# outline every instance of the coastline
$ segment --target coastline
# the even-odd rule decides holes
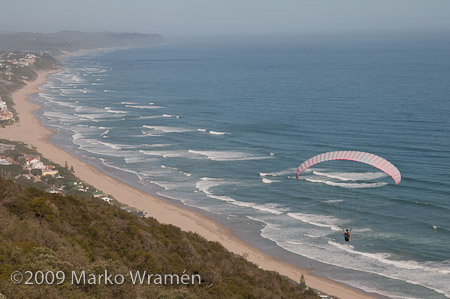
[[[158,198],[126,184],[105,174],[95,167],[79,159],[48,141],[54,132],[42,126],[39,117],[33,114],[33,111],[41,109],[40,105],[28,101],[29,95],[41,92],[39,86],[43,85],[49,75],[61,71],[59,70],[38,73],[38,78],[17,91],[13,95],[16,110],[19,116],[19,121],[8,127],[0,129],[0,137],[7,139],[24,142],[33,146],[44,156],[61,165],[67,161],[74,167],[75,173],[79,178],[112,195],[119,201],[142,210],[161,223],[174,225],[186,231],[196,232],[208,240],[220,242],[226,248],[232,252],[244,256],[248,260],[267,270],[275,271],[296,281],[304,274],[308,286],[332,295],[344,298],[374,298],[367,294],[331,280],[313,275],[308,271],[278,260],[272,256],[262,253],[256,248],[247,244],[236,236],[231,230],[219,224],[214,220],[205,216],[199,212],[184,208]]]

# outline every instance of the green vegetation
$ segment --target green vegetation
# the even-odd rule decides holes
[[[262,270],[242,257],[228,252],[220,243],[207,241],[195,233],[184,232],[175,226],[159,224],[155,219],[139,217],[99,200],[85,199],[80,197],[46,193],[35,188],[22,188],[14,182],[0,178],[0,292],[8,298],[269,298],[318,298],[314,292],[276,273]],[[99,274],[105,272],[125,275],[125,283],[121,285],[103,285],[71,284],[68,278],[62,285],[33,285],[13,284],[10,279],[12,271],[64,271],[69,278],[71,271]],[[139,271],[157,274],[182,274],[184,270],[189,275],[200,274],[201,284],[180,285],[132,284],[128,275],[129,271]]]

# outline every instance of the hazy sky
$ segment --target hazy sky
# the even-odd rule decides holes
[[[444,0],[277,0],[130,0],[20,0],[8,1],[1,1],[0,20],[0,31],[56,32],[62,30],[139,32],[146,33],[160,33],[166,36],[195,35],[247,35],[300,34],[322,32],[330,33],[356,31],[450,31],[450,0]]]

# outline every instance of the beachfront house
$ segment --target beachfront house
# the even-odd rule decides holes
[[[112,204],[112,198],[111,198],[107,196],[103,196],[105,197],[101,197],[101,199],[110,204]]]
[[[26,165],[31,169],[39,169],[43,170],[47,168],[46,167],[41,161],[36,159],[33,159],[28,161],[27,160]]]
[[[5,120],[10,120],[14,118],[14,114],[10,111],[5,111],[7,112],[0,112],[0,120],[4,121]]]
[[[13,164],[10,162],[5,158],[1,157],[0,160],[0,166],[5,166]]]
[[[56,169],[45,169],[43,170],[42,171],[42,176],[46,176],[49,175],[53,176],[58,174],[58,170]]]
[[[102,191],[98,190],[93,192],[92,193],[93,197],[98,198],[99,198],[105,195]]]
[[[13,150],[15,149],[15,145],[12,145],[0,143],[0,153],[4,153],[4,152],[9,150]]]
[[[2,101],[0,97],[0,111],[4,112],[8,111],[8,108],[6,102]]]

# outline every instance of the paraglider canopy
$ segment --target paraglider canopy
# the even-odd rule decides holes
[[[300,165],[297,170],[297,181],[301,173],[310,167],[316,164],[327,161],[334,160],[347,160],[359,162],[367,164],[377,168],[384,172],[393,178],[395,184],[399,184],[401,180],[401,175],[399,171],[393,164],[386,160],[376,155],[370,153],[357,151],[335,151],[331,152],[328,152],[317,155],[307,160]]]

